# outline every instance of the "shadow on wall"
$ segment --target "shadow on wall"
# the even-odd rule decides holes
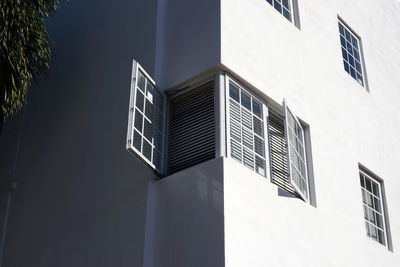
[[[90,1],[67,1],[49,22],[49,30],[54,42],[54,58],[48,78],[31,87],[27,102],[20,149],[16,164],[17,189],[12,197],[2,266],[39,266],[43,267],[58,266],[142,266],[147,184],[152,173],[125,150],[125,145],[129,104],[129,93],[132,65],[132,58],[137,58],[151,72],[154,68],[154,49],[156,0],[136,1],[114,1],[99,0],[94,4]],[[0,159],[5,150],[0,148]],[[146,24],[146,28],[134,27]],[[3,137],[8,134],[6,128]],[[0,173],[1,179],[5,173]]]
[[[152,250],[145,259],[145,267],[208,266],[224,266],[224,246],[223,183],[223,158],[210,160],[179,172],[153,183],[153,206],[148,205],[148,212],[154,212],[151,224],[152,230],[151,237],[147,236],[145,240],[153,244],[147,247]]]

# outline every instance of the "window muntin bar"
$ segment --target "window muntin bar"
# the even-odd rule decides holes
[[[338,24],[340,36],[341,50],[342,51],[343,63],[345,71],[360,84],[364,86],[365,82],[362,59],[361,54],[361,47],[359,38],[343,23],[339,20]]]
[[[360,180],[364,215],[365,225],[367,236],[385,246],[386,246],[387,240],[386,232],[385,227],[385,221],[382,196],[381,183],[374,178],[370,175],[360,169]]]
[[[237,83],[227,77],[227,96],[228,103],[227,108],[229,129],[228,130],[229,142],[228,146],[230,149],[228,153],[232,158],[239,161],[244,165],[254,170],[263,176],[267,174],[265,143],[265,127],[266,127],[264,106],[261,101],[254,96]]]
[[[267,2],[271,5],[288,20],[291,22],[292,22],[293,13],[292,10],[292,5],[291,0],[267,0]]]
[[[309,185],[307,169],[305,146],[304,135],[304,131],[300,123],[296,117],[287,106],[284,100],[285,124],[285,130],[287,146],[288,167],[289,171],[289,181],[305,201],[309,201]]]
[[[160,90],[156,88],[155,83],[140,65],[134,61],[133,72],[133,77],[131,91],[130,107],[128,131],[127,144],[127,150],[136,155],[148,165],[160,173],[162,172],[162,160],[164,152],[163,144],[165,121],[164,117],[166,101],[164,94]]]

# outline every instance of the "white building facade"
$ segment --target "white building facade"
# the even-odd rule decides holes
[[[400,144],[397,140],[400,118],[397,106],[400,86],[400,2],[393,0],[315,1],[293,0],[212,0],[200,1],[161,0],[157,1],[128,1],[110,6],[103,0],[88,14],[89,4],[68,2],[54,19],[55,61],[50,78],[32,89],[24,112],[6,124],[0,140],[3,223],[1,265],[6,266],[331,266],[399,266],[400,183],[397,177],[397,167],[400,162]]]

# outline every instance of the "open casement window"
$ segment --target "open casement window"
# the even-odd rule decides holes
[[[283,102],[283,109],[285,116],[285,131],[287,150],[288,174],[289,183],[294,187],[297,192],[305,201],[309,202],[309,186],[307,168],[304,132],[302,125],[292,111],[288,107],[285,100]]]
[[[165,149],[164,145],[165,125],[166,101],[166,97],[164,93],[157,88],[154,81],[135,60],[133,65],[130,96],[128,129],[126,149],[148,166],[152,168],[159,174],[163,174],[164,164],[164,153]]]
[[[265,118],[267,117],[268,109],[261,101],[246,90],[237,83],[227,76],[226,79],[226,110],[228,127],[227,136],[227,150],[229,156],[263,176],[267,175],[266,155],[268,155],[265,138],[267,131]]]

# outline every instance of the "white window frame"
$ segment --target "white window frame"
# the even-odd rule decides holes
[[[288,10],[285,6],[284,8],[283,2],[282,0],[271,0],[271,2],[270,2],[267,0],[265,1],[269,3],[274,10],[278,12],[286,19],[291,23],[295,25],[296,27],[300,29],[300,20],[299,15],[298,0],[287,0],[288,2]],[[277,10],[275,6],[277,1],[278,2],[280,1],[281,9],[281,11]],[[283,9],[287,10],[289,13],[290,19],[286,17],[283,13]]]
[[[268,140],[268,127],[267,123],[268,113],[268,108],[264,101],[259,97],[256,96],[239,83],[229,76],[230,75],[225,74],[225,114],[226,118],[225,122],[226,128],[226,136],[225,140],[226,148],[226,156],[231,158],[231,150],[230,117],[230,105],[229,84],[231,83],[233,84],[256,100],[261,103],[262,109],[263,115],[262,113],[263,132],[264,138],[263,136],[264,142],[264,154],[265,166],[264,175],[257,172],[255,164],[256,163],[255,156],[256,156],[253,146],[254,159],[253,171],[260,175],[269,179],[270,177],[269,151]],[[241,164],[247,167],[242,160]],[[241,150],[243,145],[241,143]],[[253,145],[254,147],[254,139],[253,141]]]
[[[306,145],[304,135],[305,137],[305,132],[300,122],[295,114],[291,110],[287,105],[285,98],[283,102],[284,120],[285,134],[287,150],[288,175],[289,182],[295,189],[300,196],[308,203],[310,202],[310,190],[308,173],[307,164],[307,160]],[[292,151],[291,146],[293,146],[290,140],[290,132],[288,120],[288,113],[290,112],[295,121],[295,122],[302,132],[303,153],[304,157],[305,181],[306,182],[307,194],[303,193],[300,187],[294,180],[292,176],[292,170],[293,166],[296,166],[296,163],[292,161],[293,156],[292,155]],[[296,167],[295,171],[299,172]],[[296,149],[294,146],[293,148],[295,151]],[[296,134],[295,138],[298,138]]]
[[[164,92],[157,88],[155,81],[151,77],[140,65],[139,63],[133,60],[132,74],[131,83],[129,104],[129,108],[128,127],[127,134],[126,149],[143,163],[153,169],[157,174],[162,175],[165,170],[165,144],[166,114],[167,98]],[[139,71],[144,75],[148,82],[150,82],[154,88],[158,93],[164,97],[163,102],[163,110],[161,110],[163,118],[161,131],[162,133],[162,137],[160,141],[161,145],[160,156],[160,162],[159,166],[155,166],[155,164],[144,156],[141,151],[137,150],[134,146],[133,142],[134,134],[134,127],[136,111],[136,92],[138,89],[138,77]],[[155,145],[151,144],[152,148],[152,153],[153,155]],[[144,138],[143,133],[139,133],[143,136],[141,137]],[[143,139],[141,144],[143,147]],[[146,101],[147,96],[144,96]],[[145,119],[143,116],[143,122]]]
[[[376,211],[378,210],[373,209],[374,212],[379,212],[382,217],[382,224],[383,228],[380,228],[380,227],[369,222],[365,217],[364,205],[365,206],[367,206],[367,209],[371,209],[369,206],[364,203],[363,198],[363,194],[362,196],[362,202],[364,218],[364,222],[378,229],[383,231],[384,235],[384,244],[380,243],[379,240],[376,240],[372,237],[367,235],[369,238],[386,247],[388,246],[388,238],[387,234],[386,217],[384,203],[385,199],[384,201],[382,190],[382,182],[374,177],[372,175],[365,171],[361,168],[359,168],[359,173],[365,176],[365,177],[378,184],[379,194],[379,203],[381,212]],[[360,184],[361,190],[362,195],[364,190],[367,190]],[[372,194],[369,192],[367,192],[367,194]],[[364,182],[365,184],[365,180],[364,178]]]
[[[345,32],[346,31],[348,31],[352,38],[356,39],[357,43],[357,48],[359,55],[359,61],[361,72],[360,74],[362,79],[361,81],[362,83],[356,78],[358,77],[354,78],[350,73],[345,70],[346,73],[360,85],[365,88],[368,92],[368,84],[366,74],[365,60],[364,59],[362,44],[361,38],[339,17],[338,16],[338,21],[339,41],[341,36],[343,36],[340,31],[340,26],[342,26]],[[343,61],[345,61],[348,66],[350,72],[352,67],[349,61],[348,57],[344,58],[342,50],[344,48],[348,54],[349,52],[347,49],[347,44],[345,49],[340,41],[340,46],[342,58],[342,64],[344,64]],[[354,50],[354,46],[352,42],[350,42],[352,47]],[[344,38],[345,42],[347,42],[346,36],[345,35]],[[356,67],[354,67],[357,77],[357,71]],[[353,55],[354,60],[356,59]],[[356,64],[356,62],[353,63]]]

